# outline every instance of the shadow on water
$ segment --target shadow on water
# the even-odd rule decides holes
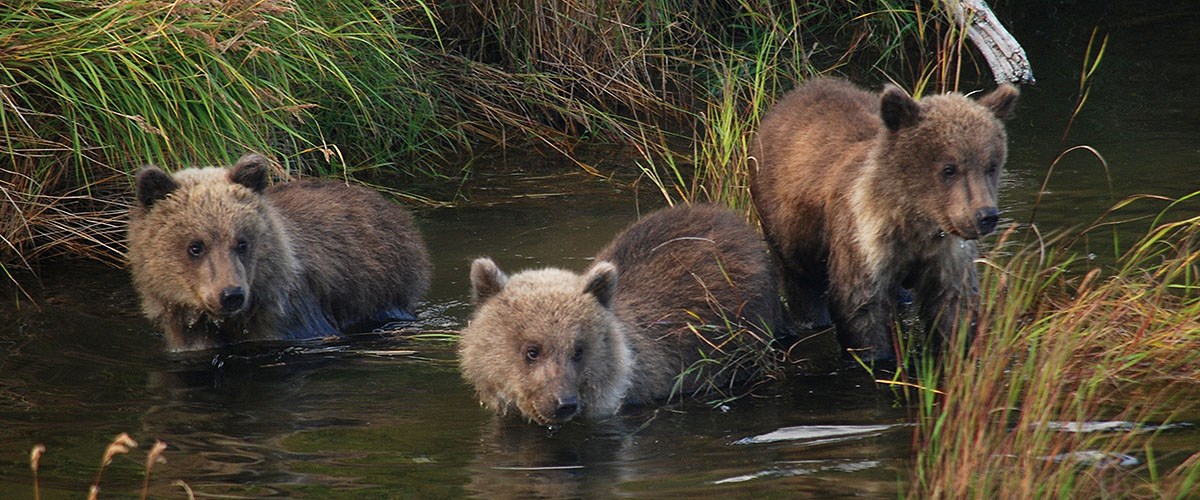
[[[168,442],[167,463],[154,466],[151,495],[175,499],[186,496],[172,481],[181,479],[203,496],[366,498],[395,496],[512,498],[645,496],[844,497],[895,498],[910,467],[913,419],[896,396],[859,373],[793,377],[717,409],[698,401],[639,411],[600,422],[573,422],[555,431],[487,414],[458,375],[452,343],[385,335],[171,357],[162,354],[162,337],[138,315],[138,304],[125,271],[69,262],[44,268],[33,292],[39,306],[7,300],[0,309],[0,498],[31,498],[29,449],[39,442],[47,447],[40,469],[43,498],[80,498],[94,479],[104,447],[118,433],[127,432],[143,443],[139,451],[118,458],[104,473],[105,496],[133,495],[140,489],[145,451],[155,438]],[[1200,103],[1189,88],[1200,70],[1200,39],[1194,14],[1135,15],[1114,3],[1087,15],[1093,4],[1065,2],[1051,12],[1034,9],[1014,19],[1012,28],[1034,61],[1040,84],[1024,90],[1018,115],[1011,124],[1010,182],[1002,195],[1010,218],[1024,222],[1048,164],[1064,148],[1059,137],[1074,103],[1078,69],[1091,28],[1099,21],[1113,34],[1095,91],[1065,145],[1086,143],[1102,151],[1112,168],[1113,193],[1091,159],[1071,159],[1060,166],[1037,213],[1043,228],[1087,224],[1119,197],[1142,192],[1177,196],[1200,188]],[[510,154],[507,173],[477,177],[462,189],[472,201],[461,207],[427,210],[419,214],[436,266],[436,280],[416,326],[429,330],[459,330],[470,311],[467,275],[471,258],[489,254],[506,270],[551,265],[577,270],[621,227],[662,202],[558,164],[550,178],[526,168],[532,160]],[[1200,435],[1194,427],[1180,427],[1162,451],[1186,454],[1200,449]]]

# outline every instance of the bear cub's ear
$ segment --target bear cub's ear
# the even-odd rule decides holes
[[[151,208],[155,202],[164,198],[179,187],[171,175],[165,172],[156,166],[148,165],[140,170],[136,178],[136,197],[141,206],[146,209]]]
[[[490,258],[482,257],[474,260],[471,268],[470,277],[472,288],[472,300],[474,304],[478,305],[502,291],[507,284],[508,278]]]
[[[267,186],[269,170],[269,161],[264,157],[255,153],[247,153],[240,158],[234,166],[230,174],[230,180],[235,183],[242,185],[257,193],[261,193]]]
[[[889,85],[884,91],[881,96],[880,111],[881,117],[889,130],[896,131],[902,128],[914,125],[919,121],[920,113],[920,105],[905,92],[897,87]]]
[[[1012,114],[1016,102],[1019,95],[1019,91],[1015,86],[1008,84],[1003,84],[993,91],[978,100],[979,104],[989,108],[998,119],[1003,120],[1007,120]]]
[[[585,282],[584,293],[589,293],[595,296],[601,305],[606,308],[610,307],[611,302],[616,289],[617,281],[617,270],[614,265],[606,261],[599,261],[594,264],[585,276]]]

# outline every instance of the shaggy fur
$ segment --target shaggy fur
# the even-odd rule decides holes
[[[993,231],[998,221],[997,187],[1007,153],[1007,137],[1002,121],[1008,117],[1019,93],[1007,84],[975,101],[959,94],[934,95],[916,101],[894,86],[874,95],[841,80],[817,79],[801,86],[780,100],[763,120],[753,145],[751,192],[770,247],[781,263],[790,310],[801,327],[816,327],[834,321],[841,344],[869,359],[889,359],[894,357],[893,339],[897,290],[912,288],[921,313],[933,331],[948,332],[963,314],[971,313],[979,291],[976,273],[977,239]]]
[[[732,368],[703,378],[679,376],[703,356],[718,358],[723,354],[708,343],[729,340],[730,331],[738,333],[723,352],[760,340],[784,323],[776,282],[758,235],[735,213],[708,205],[662,209],[628,227],[596,256],[596,262],[582,275],[559,269],[530,270],[508,277],[487,257],[473,262],[471,278],[476,311],[460,342],[460,361],[464,376],[474,386],[483,405],[504,414],[514,409],[530,420],[544,424],[562,423],[581,413],[590,416],[612,416],[624,403],[647,403],[706,388],[708,384],[735,383],[755,375]]]
[[[423,241],[408,212],[366,188],[325,181],[288,182],[268,187],[268,164],[266,158],[249,153],[231,169],[213,167],[183,170],[172,176],[151,165],[137,174],[137,206],[130,211],[128,257],[135,287],[141,297],[145,315],[163,326],[170,350],[205,349],[247,340],[306,338],[338,334],[375,322],[408,317],[429,286],[431,267]]]

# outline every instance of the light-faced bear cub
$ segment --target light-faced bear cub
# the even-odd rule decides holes
[[[502,414],[513,411],[538,424],[561,424],[581,413],[591,417],[611,416],[624,404],[647,404],[743,382],[759,375],[757,367],[724,362],[727,354],[742,348],[766,349],[773,333],[784,324],[782,306],[766,250],[757,233],[738,215],[726,209],[701,205],[669,208],[646,216],[621,232],[595,259],[594,264],[582,274],[555,268],[528,270],[509,276],[487,257],[474,260],[471,272],[472,293],[476,309],[459,347],[461,369],[484,405]],[[699,364],[705,369],[688,371]]]

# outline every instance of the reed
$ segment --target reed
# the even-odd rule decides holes
[[[44,445],[38,444],[31,449],[30,459],[30,463],[33,476],[33,491],[35,500],[40,500],[40,483],[38,475],[40,464],[41,456],[45,453],[46,449]]]
[[[704,348],[697,350],[700,358],[684,368],[676,378],[668,400],[699,398],[711,406],[718,406],[751,394],[759,385],[783,378],[787,361],[786,354],[780,351],[773,332],[755,328],[748,328],[743,324],[726,319],[718,324],[689,324],[687,334],[695,335]]]
[[[124,170],[142,163],[205,164],[231,160],[245,150],[276,151],[291,157],[307,152],[335,153],[358,147],[350,138],[370,143],[390,123],[402,123],[388,117],[422,107],[405,102],[414,93],[393,95],[396,85],[374,85],[374,78],[394,78],[397,83],[416,79],[394,54],[404,54],[403,33],[387,30],[378,18],[403,8],[389,2],[251,1],[220,2],[131,0],[113,3],[54,0],[26,1],[0,7],[0,34],[9,48],[0,52],[6,98],[3,102],[4,154],[16,158],[36,158],[40,169],[70,167],[77,181],[84,184],[95,168]],[[324,139],[341,137],[339,144]]]
[[[750,205],[748,185],[751,169],[755,168],[752,147],[753,133],[762,117],[778,97],[807,77],[834,72],[847,73],[853,78],[866,81],[877,79],[912,82],[913,92],[957,90],[963,81],[974,81],[989,71],[975,62],[965,34],[940,6],[882,0],[859,5],[820,1],[781,5],[760,2],[732,21],[737,25],[735,43],[719,43],[716,39],[725,35],[718,31],[705,46],[715,47],[706,57],[698,58],[696,74],[703,78],[704,86],[696,95],[698,104],[686,127],[692,140],[676,141],[658,131],[639,135],[641,144],[661,144],[667,147],[642,146],[641,171],[670,204],[680,200],[717,202],[748,210]]]
[[[248,150],[274,153],[292,167],[329,174],[345,163],[394,150],[397,132],[430,123],[430,107],[411,65],[404,60],[410,30],[386,21],[399,12],[419,10],[421,5],[395,2],[247,1],[216,2],[131,0],[116,2],[49,0],[25,0],[0,4],[0,155],[8,160],[0,176],[0,268],[11,281],[14,269],[27,268],[41,259],[61,255],[89,257],[116,264],[120,262],[131,171],[148,162],[171,166],[226,163]],[[424,148],[429,137],[408,145],[406,151]]]
[[[120,433],[106,448],[94,481],[89,487],[88,494],[89,500],[98,498],[101,490],[100,485],[105,470],[116,456],[126,454],[139,446],[127,433]],[[144,473],[140,496],[144,500],[148,498],[150,473],[153,466],[166,461],[163,455],[167,447],[165,443],[156,440],[154,445],[147,453],[144,468]],[[30,463],[33,474],[33,490],[35,499],[40,499],[40,486],[38,474],[42,458],[46,451],[45,445],[38,444],[31,449]],[[190,498],[195,498],[189,487],[181,481],[176,481],[172,484],[183,487]]]
[[[131,449],[137,447],[138,443],[125,433],[121,433],[107,446],[95,479],[89,490],[88,500],[94,500],[99,497],[100,485],[104,470],[110,464],[116,455],[128,453]]]
[[[0,266],[6,274],[54,254],[82,255],[119,263],[121,222],[115,215],[129,198],[131,171],[148,162],[170,167],[227,163],[249,149],[276,157],[290,171],[347,177],[380,171],[437,178],[464,174],[446,163],[479,147],[529,147],[575,158],[575,146],[584,141],[608,141],[635,145],[653,162],[679,164],[687,196],[737,200],[742,181],[735,176],[717,186],[724,168],[744,169],[744,137],[768,98],[816,68],[842,67],[859,54],[886,55],[904,34],[854,4],[816,0],[800,3],[593,0],[476,1],[458,4],[388,1],[270,0],[266,1],[134,0],[119,1],[25,0],[0,4],[0,129],[0,154],[11,160],[13,176],[3,178]],[[692,176],[693,155],[708,171]],[[47,213],[80,220],[42,220]],[[416,195],[405,198],[418,203],[429,200]]]
[[[1200,392],[1200,352],[1195,348],[1200,296],[1197,290],[1195,244],[1200,233],[1200,217],[1155,225],[1146,237],[1121,255],[1113,269],[1097,267],[1060,246],[1067,238],[1042,239],[1031,229],[1010,229],[996,249],[982,259],[984,303],[979,320],[981,335],[968,350],[965,327],[952,337],[966,356],[949,355],[917,369],[911,397],[918,405],[920,419],[916,437],[916,460],[910,498],[1042,498],[1121,497],[1184,498],[1200,474],[1200,454],[1179,461],[1164,473],[1154,450],[1156,440],[1168,433],[1178,415],[1195,409],[1194,395]]]

